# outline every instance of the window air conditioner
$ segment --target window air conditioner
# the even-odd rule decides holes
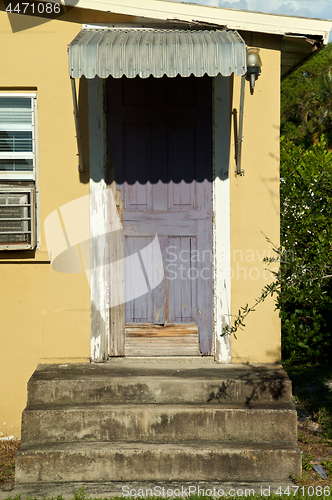
[[[14,186],[9,187],[0,186],[0,250],[31,250],[35,248],[36,244],[35,200],[35,187]]]

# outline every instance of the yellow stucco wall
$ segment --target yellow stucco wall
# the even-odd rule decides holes
[[[274,257],[273,245],[267,241],[266,236],[274,245],[279,246],[279,139],[280,103],[280,40],[276,37],[260,35],[245,36],[248,47],[259,47],[262,64],[262,71],[256,83],[253,96],[250,93],[249,82],[246,82],[243,135],[242,160],[243,176],[235,176],[234,147],[234,134],[232,135],[231,172],[231,255],[232,277],[231,283],[232,315],[236,315],[241,307],[246,305],[253,306],[262,289],[271,279],[271,272],[263,269],[274,268],[262,262],[264,257]],[[280,322],[278,311],[274,311],[274,298],[269,297],[265,302],[258,305],[255,312],[251,312],[245,320],[245,329],[237,332],[237,339],[232,338],[232,362],[270,363],[280,361]],[[233,107],[239,109],[240,85],[240,77],[234,78]]]
[[[13,34],[6,13],[0,11],[0,29],[1,45],[7,49],[0,53],[0,91],[37,91],[38,97],[39,182],[42,247],[33,258],[23,253],[0,254],[1,299],[0,334],[0,436],[20,436],[21,415],[26,403],[26,384],[38,363],[88,362],[90,355],[90,314],[89,287],[84,274],[62,274],[54,272],[49,263],[42,223],[49,213],[68,202],[89,193],[88,177],[80,178],[77,167],[77,152],[70,81],[68,75],[67,46],[81,28],[77,22],[102,21],[97,17],[85,18],[80,9],[74,22],[53,21]],[[245,176],[236,178],[233,174],[235,166],[231,164],[231,253],[234,276],[232,280],[232,312],[234,315],[240,306],[252,302],[266,282],[263,277],[261,257],[269,249],[261,230],[277,245],[279,236],[278,167],[280,53],[276,43],[268,37],[249,41],[261,47],[263,71],[256,85],[255,95],[246,97],[244,129],[243,164]],[[232,362],[273,362],[280,358],[280,324],[271,299],[246,319],[246,330],[238,335],[238,340],[232,340]],[[233,93],[233,107],[239,107],[239,80],[235,78]],[[237,265],[247,272],[246,280],[242,275]],[[255,273],[253,267],[261,271],[258,280]],[[256,261],[248,262],[253,251]],[[72,10],[67,19],[74,15]]]
[[[77,165],[78,165],[70,81],[68,74],[67,46],[79,31],[81,25],[54,21],[24,31],[13,33],[6,13],[0,11],[0,28],[1,46],[7,48],[0,53],[0,91],[21,91],[37,89],[38,117],[40,213],[41,218],[42,242],[41,250],[37,251],[34,258],[26,258],[27,254],[11,252],[0,254],[1,303],[0,328],[0,436],[20,436],[21,413],[25,406],[27,382],[39,362],[88,362],[90,355],[90,321],[89,288],[85,274],[61,274],[53,271],[49,263],[43,228],[43,222],[47,215],[65,203],[87,194],[89,189],[88,183],[80,182]]]

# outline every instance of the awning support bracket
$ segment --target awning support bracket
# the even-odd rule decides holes
[[[75,121],[76,134],[78,153],[78,157],[79,161],[78,168],[80,174],[83,174],[85,171],[83,163],[82,142],[81,138],[79,120],[78,111],[77,96],[75,79],[72,77],[70,77],[72,90],[73,106],[73,110]]]

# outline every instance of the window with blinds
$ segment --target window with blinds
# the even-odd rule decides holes
[[[0,93],[0,250],[30,250],[36,248],[36,138],[36,94],[26,93]]]
[[[35,180],[35,159],[36,155],[35,138],[35,97],[30,95],[25,96],[19,95],[0,95],[0,179],[17,180]]]

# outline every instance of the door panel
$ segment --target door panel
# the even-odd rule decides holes
[[[210,354],[212,343],[212,173],[212,86],[210,78],[182,78],[114,79],[110,77],[107,82],[108,125],[111,162],[114,168],[116,185],[120,190],[124,208],[125,259],[125,323],[164,325],[172,323],[182,325],[193,337],[193,331],[189,324],[198,325],[201,354]],[[159,258],[143,249],[151,247],[153,241],[158,242],[163,266],[156,274],[155,267]],[[157,285],[151,286],[151,277],[154,272],[157,277],[152,282]],[[159,271],[163,273],[163,279],[157,279]]]
[[[170,124],[168,132],[169,141],[168,161],[168,165],[170,177],[169,184],[169,210],[175,210],[194,209],[195,182],[192,181],[195,177],[195,153],[196,149],[195,130],[195,123],[182,123],[180,124]]]
[[[123,160],[124,178],[126,179],[125,190],[125,209],[133,209],[148,210],[152,208],[151,187],[149,176],[151,169],[151,124],[123,123]],[[140,181],[136,181],[136,173],[138,167],[140,170]]]
[[[152,238],[129,238],[125,237],[125,259],[127,258],[125,269],[125,322],[132,322],[151,323],[151,301],[146,299],[146,295],[151,289],[148,284],[146,277],[146,271],[141,256],[140,251],[152,242]]]
[[[196,247],[196,238],[175,238],[173,237],[169,239],[168,265],[167,264],[170,304],[168,315],[168,321],[171,323],[188,323],[193,322],[197,323],[196,285],[194,282],[197,271],[195,264],[191,260],[191,256]]]

